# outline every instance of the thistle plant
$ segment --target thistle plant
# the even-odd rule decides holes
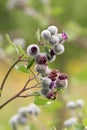
[[[30,103],[32,104],[29,104],[29,106],[19,108],[18,112],[14,115],[11,117],[9,122],[12,129],[13,130],[18,130],[19,126],[24,127],[24,130],[28,129],[26,130],[28,130],[32,129],[30,128],[31,126],[31,120],[33,119],[34,121],[34,117],[37,121],[38,119],[38,117],[40,113],[40,108],[36,105],[34,103]]]
[[[63,53],[65,49],[64,47],[64,43],[68,38],[67,34],[64,32],[60,33],[59,34],[58,29],[56,26],[52,25],[53,26],[49,26],[47,29],[43,30],[40,34],[40,30],[38,29],[37,33],[36,31],[37,39],[38,40],[36,44],[35,43],[28,46],[26,50],[25,50],[20,46],[13,43],[10,39],[8,35],[6,35],[6,37],[9,43],[14,46],[18,54],[18,58],[9,69],[2,82],[0,89],[0,98],[2,95],[3,89],[5,85],[7,79],[11,71],[14,67],[23,72],[27,73],[29,77],[25,84],[20,91],[0,106],[0,110],[2,108],[10,102],[15,99],[20,97],[24,98],[34,96],[39,100],[43,102],[42,98],[43,100],[44,98],[44,102],[50,100],[55,100],[60,90],[67,87],[68,83],[67,74],[64,73],[57,69],[49,68],[49,64],[55,60],[57,56],[62,54]],[[34,80],[36,80],[36,82],[34,85],[30,85],[30,82]],[[29,91],[35,88],[38,88],[38,91],[32,92]],[[26,94],[23,93],[26,92]],[[32,77],[31,75],[32,72]]]

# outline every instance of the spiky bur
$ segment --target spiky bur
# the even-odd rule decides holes
[[[41,32],[41,36],[42,40],[46,40],[42,43],[44,43],[43,46],[43,47],[45,51],[43,52],[40,51],[39,46],[38,46],[34,44],[30,45],[27,49],[27,53],[30,57],[34,57],[36,65],[35,63],[35,69],[39,74],[39,78],[41,85],[41,87],[40,94],[44,96],[49,99],[53,99],[52,100],[56,99],[56,95],[57,95],[59,90],[67,87],[68,84],[67,75],[61,72],[57,69],[58,70],[53,69],[51,70],[48,65],[49,65],[49,63],[54,61],[55,60],[57,55],[59,55],[63,53],[65,49],[63,44],[68,38],[67,34],[65,32],[59,33],[58,32],[58,28],[56,26],[52,25],[53,26],[50,26],[46,29]]]

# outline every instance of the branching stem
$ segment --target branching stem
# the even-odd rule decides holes
[[[12,65],[8,71],[7,72],[2,82],[0,89],[0,96],[1,98],[1,94],[4,87],[4,85],[11,71],[16,64],[20,61],[23,56],[22,54],[14,63],[13,65],[12,63]]]

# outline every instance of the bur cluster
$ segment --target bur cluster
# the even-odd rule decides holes
[[[64,51],[65,50],[64,45],[64,43],[68,38],[67,34],[65,32],[59,33],[58,32],[58,28],[56,26],[52,25],[53,26],[50,26],[46,29],[41,32],[41,37],[44,42],[43,43],[43,48],[44,48],[42,52],[39,45],[41,44],[32,44],[27,47],[27,53],[29,57],[34,59],[35,63],[35,70],[38,72],[41,85],[41,87],[40,94],[44,96],[49,99],[53,99],[52,100],[56,99],[56,95],[57,95],[59,90],[63,88],[66,88],[68,84],[67,75],[67,74],[61,72],[57,69],[50,69],[49,66],[50,62],[54,62],[54,59],[55,61],[57,55],[61,55]]]
[[[36,105],[32,103],[28,106],[19,108],[18,113],[12,116],[9,122],[10,122],[10,124],[12,128],[12,130],[17,130],[19,127],[20,126],[24,127],[24,130],[27,130],[25,129],[30,130],[30,128],[28,124],[27,126],[27,121],[29,123],[30,122],[32,117],[37,117],[38,116],[40,112],[40,108]]]

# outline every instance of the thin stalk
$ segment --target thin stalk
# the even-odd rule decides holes
[[[17,59],[7,72],[2,82],[0,89],[0,98],[1,96],[1,91],[3,90],[4,86],[5,83],[11,71],[15,65],[19,62],[23,55],[19,57],[18,60]]]
[[[13,100],[19,97],[21,97],[21,94],[27,90],[31,89],[37,86],[39,84],[34,85],[29,88],[26,88],[30,81],[36,78],[34,77],[30,79],[31,78],[29,78],[23,87],[23,89],[19,91],[19,92],[9,99],[4,103],[0,106],[0,110],[1,109]],[[28,95],[28,97],[31,96],[31,95]],[[32,95],[32,96],[33,96],[34,95]]]

